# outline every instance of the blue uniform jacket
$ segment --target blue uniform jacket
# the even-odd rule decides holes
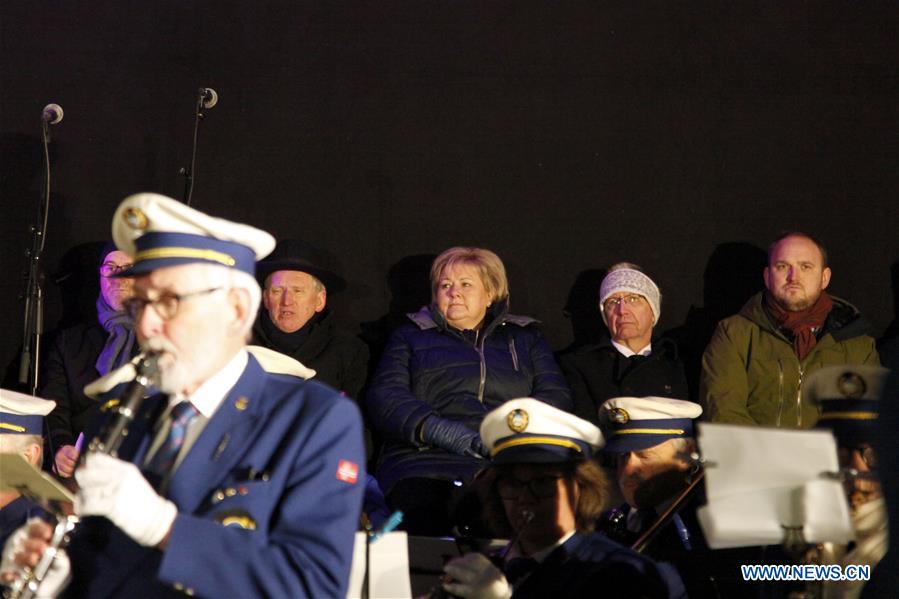
[[[210,597],[345,597],[365,482],[361,417],[355,404],[321,383],[265,373],[251,355],[248,366],[201,433],[172,478],[166,494],[179,509],[165,552],[139,546],[104,518],[85,518],[70,548],[74,577],[66,592],[69,597],[152,597],[187,594]],[[152,441],[154,422],[165,408],[167,397],[160,395],[145,400],[118,455],[139,465]]]

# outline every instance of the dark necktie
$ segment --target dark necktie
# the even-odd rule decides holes
[[[537,561],[529,557],[516,557],[506,562],[504,569],[504,573],[510,585],[514,587],[516,583],[520,581],[538,567]]]
[[[148,464],[145,470],[153,475],[156,481],[156,486],[168,476],[177,459],[179,453],[184,444],[188,428],[190,424],[198,414],[198,410],[188,401],[182,401],[174,406],[169,415],[171,425],[166,438]]]

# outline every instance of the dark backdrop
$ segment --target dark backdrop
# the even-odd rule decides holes
[[[184,187],[177,170],[189,161],[195,92],[201,85],[215,88],[221,98],[202,126],[193,205],[213,214],[254,224],[280,236],[300,236],[333,251],[352,286],[333,300],[347,323],[392,321],[383,315],[415,301],[421,288],[409,289],[426,257],[454,244],[475,244],[497,250],[510,271],[513,310],[542,318],[554,349],[574,342],[573,323],[597,322],[591,299],[601,270],[620,259],[640,263],[659,283],[665,296],[661,326],[667,330],[692,322],[688,337],[740,302],[759,284],[758,253],[780,230],[799,228],[818,234],[831,246],[834,291],[854,301],[881,332],[894,317],[889,268],[897,260],[897,98],[897,13],[890,3],[662,2],[383,1],[362,3],[271,1],[141,0],[53,2],[6,0],[0,8],[0,190],[2,194],[0,363],[14,359],[21,333],[24,254],[40,188],[39,114],[47,102],[64,106],[66,120],[53,128],[53,195],[45,263],[53,273],[70,246],[107,237],[112,210],[129,193],[151,189],[180,199]],[[48,328],[61,319],[60,286],[46,283]]]

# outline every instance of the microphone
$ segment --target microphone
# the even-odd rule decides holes
[[[41,116],[42,120],[52,125],[59,123],[63,120],[64,112],[59,104],[51,103],[44,107]]]
[[[217,105],[218,99],[218,94],[214,89],[210,88],[200,88],[199,93],[199,100],[201,101],[203,108],[210,109]]]

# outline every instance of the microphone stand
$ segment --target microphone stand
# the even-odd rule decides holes
[[[31,227],[32,238],[30,248],[25,252],[29,259],[28,279],[25,295],[25,307],[22,350],[18,382],[26,386],[31,395],[36,396],[39,385],[41,339],[43,332],[43,322],[44,312],[42,287],[43,277],[41,258],[45,245],[45,235],[48,219],[50,199],[50,165],[49,150],[50,136],[48,119],[42,119],[42,136],[44,161],[43,196],[38,204],[38,225]]]
[[[196,163],[196,158],[200,123],[204,116],[204,108],[212,108],[217,101],[215,92],[206,88],[200,88],[196,103],[195,114],[195,120],[193,132],[191,158],[189,166],[180,168],[180,174],[184,176],[185,180],[185,186],[183,196],[183,203],[190,207],[191,204],[194,180],[193,179]]]

